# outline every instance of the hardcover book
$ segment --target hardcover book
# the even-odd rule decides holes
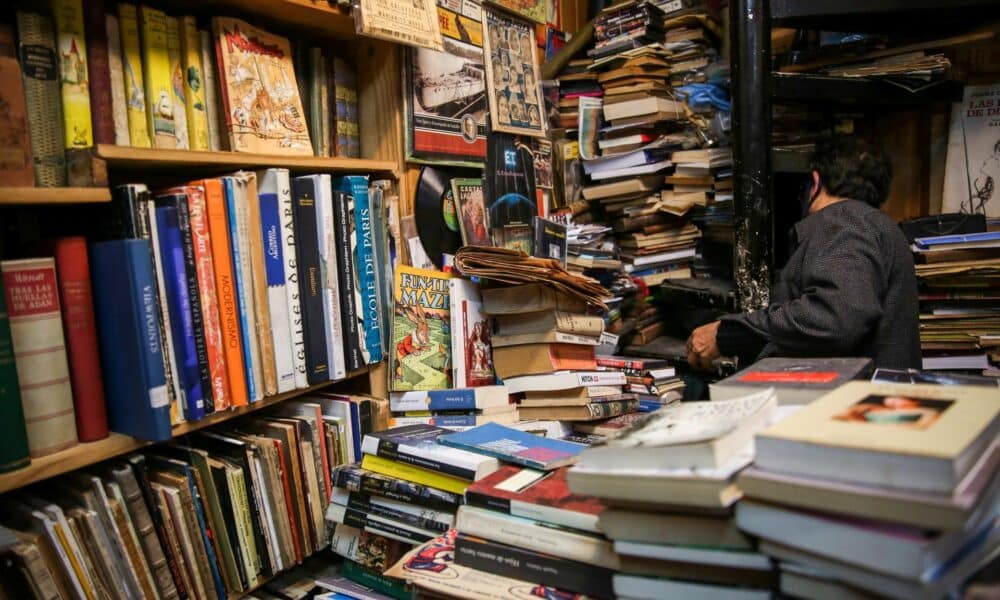
[[[72,392],[61,318],[61,312],[54,258],[40,258],[6,261],[0,262],[17,374],[27,430],[29,446],[32,457],[44,456],[77,445],[77,436]]]
[[[218,82],[217,74],[216,55],[211,35],[207,30],[198,30],[201,54],[201,62],[203,70],[203,86],[207,120],[209,151],[220,151],[223,145],[220,136],[220,125],[219,121],[222,116],[220,112]]]
[[[774,388],[780,405],[807,404],[851,380],[868,378],[872,371],[872,360],[865,358],[826,358],[820,359],[771,357],[758,361],[751,366],[723,380],[710,385],[710,395],[713,401],[739,397],[761,389]]]
[[[362,352],[366,363],[371,364],[381,362],[383,355],[381,336],[382,317],[378,300],[378,282],[375,273],[376,256],[374,246],[373,227],[378,226],[373,223],[367,176],[346,176],[335,179],[333,186],[335,191],[343,192],[349,196],[348,202],[352,207],[354,229],[351,236],[351,245],[355,261],[355,276],[356,284],[355,295],[359,321],[363,325],[362,338]]]
[[[24,412],[21,402],[7,307],[2,278],[0,278],[0,422],[6,423],[6,430],[0,438],[0,472],[6,472],[21,468],[30,463],[28,442],[24,419]]]
[[[510,405],[509,395],[505,386],[501,385],[493,385],[473,388],[462,388],[443,390],[399,392],[390,392],[390,410],[394,412],[419,411],[472,411],[506,407]]]
[[[493,351],[493,358],[496,365],[497,375],[504,379],[520,376],[550,373],[567,370],[593,370],[597,368],[594,346],[554,342],[496,347]]]
[[[170,90],[175,128],[176,145],[178,149],[190,149],[185,93],[183,79],[183,61],[181,45],[181,39],[180,22],[178,18],[168,15],[166,19],[167,25],[167,52],[169,64],[170,80]]]
[[[534,255],[539,257],[557,260],[565,267],[566,266],[568,243],[567,226],[536,216],[533,223],[535,236],[534,241]]]
[[[338,524],[332,535],[330,547],[335,554],[356,562],[366,567],[376,569],[381,572],[397,561],[402,556],[402,547],[399,542],[349,525]]]
[[[282,246],[287,308],[291,338],[291,348],[294,373],[294,388],[307,387],[305,348],[302,309],[296,251],[296,232],[294,216],[294,204],[288,170],[283,169],[274,169],[281,227],[280,233]],[[260,179],[269,186],[268,176],[266,175]]]
[[[365,364],[362,352],[362,343],[363,330],[358,312],[356,290],[357,286],[355,265],[357,261],[352,243],[354,223],[352,212],[353,203],[350,196],[344,192],[334,191],[334,214],[336,229],[335,234],[336,246],[338,250],[337,263],[338,270],[337,279],[340,294],[341,328],[343,336],[344,352],[347,369],[353,371],[359,369]]]
[[[59,77],[63,105],[64,139],[64,148],[88,148],[94,144],[93,129],[91,120],[90,87],[87,61],[82,0],[55,0],[52,5],[56,33],[57,51],[59,58]]]
[[[164,12],[142,5],[139,11],[141,29],[142,53],[142,74],[145,91],[147,129],[154,148],[177,148],[175,112],[178,108],[174,105],[168,43],[167,18]]]
[[[610,418],[638,411],[638,401],[634,395],[623,394],[624,399],[571,405],[531,406],[519,407],[519,416],[526,420],[534,419],[568,421],[590,421]]]
[[[105,14],[105,25],[108,48],[108,62],[109,82],[111,93],[112,120],[114,132],[112,143],[121,146],[131,146],[128,122],[128,102],[126,97],[124,84],[125,80],[119,18],[114,14]]]
[[[182,70],[179,74],[183,92],[188,130],[189,145],[192,150],[209,150],[208,120],[205,97],[205,79],[202,65],[200,41],[196,20],[191,16],[180,17],[181,66]]]
[[[249,202],[249,190],[252,173],[239,172],[231,176],[224,177],[227,216],[231,246],[235,289],[241,334],[242,349],[249,402],[254,403],[264,396],[263,372],[256,314],[250,234]]]
[[[397,391],[446,389],[451,387],[451,360],[449,275],[441,272],[418,269],[401,265],[395,270],[394,313],[392,327],[392,341],[394,348],[390,355],[390,390]]]
[[[482,304],[478,284],[462,278],[453,278],[449,281],[451,329],[452,359],[454,365],[453,384],[457,388],[493,385],[496,380],[493,362],[493,353],[490,342],[492,329],[489,319],[480,313]]]
[[[530,375],[506,378],[504,381],[509,393],[514,394],[531,391],[539,392],[569,390],[576,388],[600,386],[618,386],[626,384],[627,380],[624,374],[620,372],[598,371],[563,371],[559,372],[541,375]]]
[[[483,179],[452,178],[451,183],[456,208],[459,218],[459,224],[463,245],[490,246],[491,242],[483,194]]]
[[[263,239],[259,233],[262,231],[258,188],[256,174],[252,172],[239,172],[235,175],[242,183],[245,190],[245,204],[240,207],[240,220],[239,227],[241,242],[245,238],[248,243],[248,252],[240,256],[248,257],[253,311],[253,330],[256,343],[251,347],[256,350],[255,361],[259,366],[254,377],[261,376],[260,396],[270,396],[276,394],[277,386],[277,377],[275,363],[273,336],[268,307],[267,288],[267,280]]]
[[[316,215],[317,187],[320,179],[319,175],[295,177],[292,182],[294,199],[294,224],[296,232],[297,261],[305,350],[306,372],[309,384],[316,384],[330,379],[330,367],[328,358],[326,317],[323,302],[323,288],[321,276],[320,253],[320,240]]]
[[[437,441],[441,444],[497,458],[506,462],[511,462],[542,471],[550,471],[576,462],[577,457],[587,447],[581,444],[546,438],[494,423],[488,423],[464,432],[447,434],[439,437]]]
[[[6,108],[0,119],[0,139],[5,140],[0,156],[0,176],[6,186],[33,186],[35,182],[31,147],[32,135],[29,125],[24,86],[21,68],[13,53],[14,44],[13,29],[6,27],[0,27],[0,44],[9,49],[10,54],[0,50],[0,100]]]
[[[36,185],[46,187],[66,185],[66,164],[65,159],[62,111],[57,73],[59,67],[56,53],[54,29],[50,18],[39,13],[18,11],[17,16],[18,49],[23,77],[31,146],[34,165],[34,177]]]
[[[334,486],[354,492],[380,496],[406,503],[452,512],[463,502],[462,495],[418,484],[405,479],[396,478],[363,469],[355,464],[346,464],[338,467],[333,474]]]
[[[290,45],[287,39],[261,30],[237,19],[217,17],[212,19],[219,69],[221,100],[231,150],[264,154],[291,155],[312,155],[313,151],[293,67]]]
[[[360,465],[363,469],[384,475],[392,478],[401,479],[420,485],[461,496],[470,484],[469,480],[458,477],[373,455],[365,454]]]
[[[134,147],[151,147],[151,141],[145,96],[145,86],[137,9],[134,4],[122,3],[118,5],[118,13],[122,51],[122,64],[124,91],[126,99],[126,111],[128,126],[129,143]]]
[[[427,425],[412,425],[366,434],[362,442],[362,453],[382,457],[469,480],[475,481],[496,470],[500,466],[496,459],[477,453],[441,445],[439,438],[452,432],[445,429]]]
[[[346,366],[345,343],[342,322],[340,290],[338,283],[339,276],[334,203],[331,177],[326,174],[315,176],[316,199],[315,210],[316,225],[319,244],[319,271],[318,275],[321,291],[325,326],[323,332],[326,339],[327,362],[329,366],[329,379],[339,379],[345,377],[347,370]]]

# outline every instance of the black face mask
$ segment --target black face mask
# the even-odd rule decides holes
[[[819,190],[812,194],[812,187],[813,181],[810,179],[802,185],[799,198],[800,206],[800,220],[805,218],[809,215],[809,211],[813,203],[819,194]]]

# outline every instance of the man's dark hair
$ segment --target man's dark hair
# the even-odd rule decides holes
[[[878,208],[887,198],[892,177],[892,164],[884,150],[878,145],[854,136],[841,136],[819,142],[811,159],[811,170],[818,172],[821,184],[830,195],[864,202]]]

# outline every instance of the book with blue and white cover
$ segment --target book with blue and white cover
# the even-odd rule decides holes
[[[551,470],[575,463],[579,454],[588,446],[578,443],[546,438],[495,423],[488,423],[463,432],[442,436],[437,440],[440,444],[484,454],[508,462],[540,470]]]

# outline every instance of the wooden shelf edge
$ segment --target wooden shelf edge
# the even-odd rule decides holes
[[[0,187],[0,205],[46,205],[103,203],[110,202],[111,198],[109,189],[105,187]]]
[[[239,168],[281,167],[299,171],[308,170],[346,172],[367,172],[394,173],[399,168],[395,162],[382,160],[327,157],[272,155],[232,152],[225,151],[221,152],[167,149],[139,148],[102,144],[97,146],[97,155],[108,162],[110,167],[126,168],[131,167],[154,168],[168,168],[177,166]]]
[[[137,439],[123,434],[112,432],[108,438],[92,442],[79,444],[66,450],[32,460],[31,464],[21,469],[0,475],[0,494],[82,468],[149,446],[154,443]],[[368,367],[350,373],[343,378],[265,398],[253,404],[214,414],[198,421],[183,423],[173,428],[173,439],[189,433],[273,406],[282,402],[320,390],[327,386],[352,379],[368,373]]]

